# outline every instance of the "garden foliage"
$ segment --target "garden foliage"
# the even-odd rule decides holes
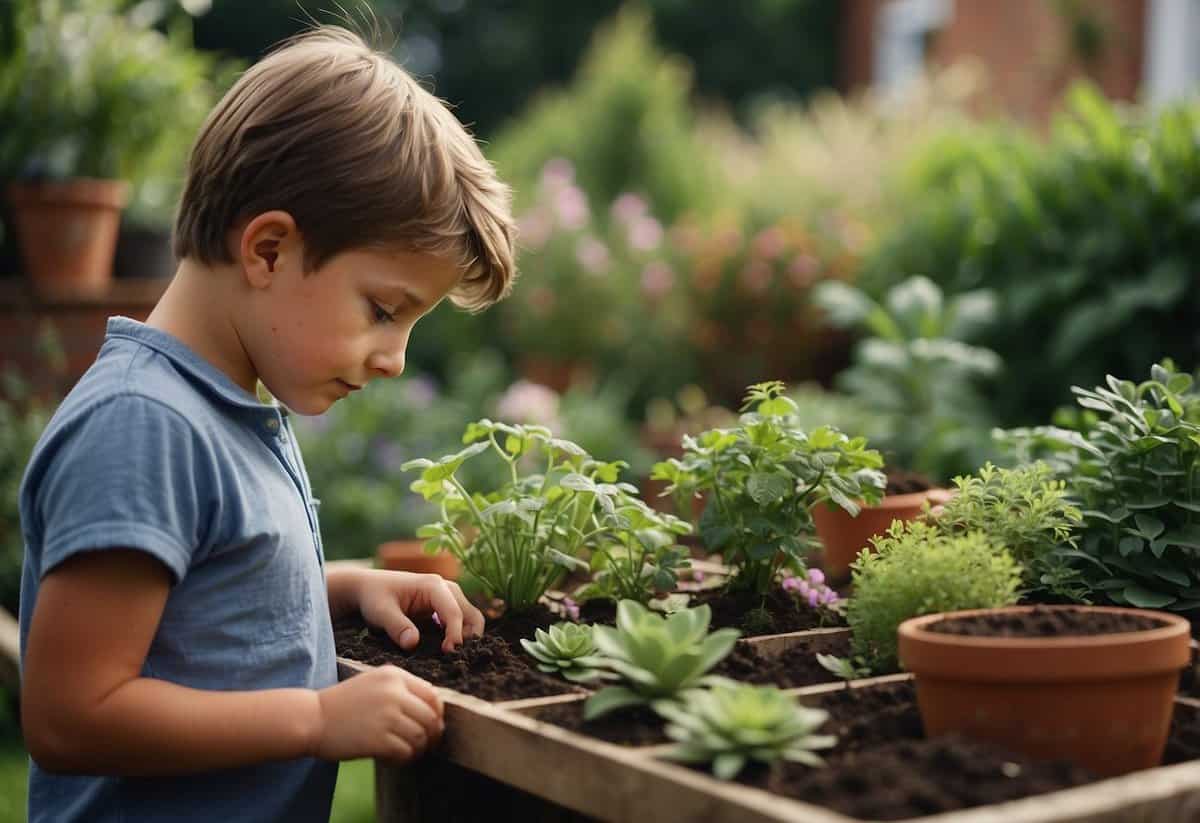
[[[891,288],[879,302],[861,290],[838,281],[825,281],[816,288],[814,298],[834,325],[866,334],[855,348],[852,366],[838,375],[837,386],[872,415],[867,419],[878,427],[863,433],[883,452],[888,463],[929,475],[940,482],[980,465],[986,456],[990,414],[977,385],[999,373],[1002,363],[992,350],[969,344],[994,318],[994,296],[984,289],[947,298],[936,284],[924,277],[913,277]]]
[[[855,515],[863,502],[879,502],[885,485],[880,454],[866,448],[866,438],[851,438],[825,425],[808,433],[794,426],[790,417],[796,406],[784,393],[785,386],[777,381],[750,386],[737,427],[709,430],[696,437],[684,437],[684,456],[656,464],[652,477],[669,482],[667,491],[676,496],[677,511],[690,511],[692,498],[703,497],[707,501],[699,521],[700,536],[709,550],[721,552],[726,562],[737,569],[731,585],[764,594],[774,585],[777,572],[786,564],[802,567],[815,539],[810,508],[826,499]]]
[[[803,706],[792,696],[774,687],[735,683],[718,685],[686,693],[679,702],[656,701],[653,708],[668,721],[665,733],[678,744],[659,756],[688,763],[711,763],[714,775],[722,779],[733,779],[751,760],[768,764],[781,760],[796,762],[811,766],[821,766],[824,762],[814,751],[835,746],[837,737],[814,734],[828,719],[828,712]]]
[[[1071,387],[1079,405],[1093,414],[1083,418],[1083,431],[1051,427],[1015,430],[1009,433],[1023,456],[1040,456],[1052,466],[1083,513],[1076,568],[1089,590],[1118,604],[1185,611],[1200,607],[1200,397],[1192,376],[1176,370],[1170,360],[1152,367],[1149,380],[1138,383],[1109,376],[1104,385],[1091,389]]]
[[[911,168],[905,217],[886,233],[867,262],[860,282],[878,295],[899,278],[925,273],[952,295],[985,287],[997,293],[997,321],[979,342],[995,350],[1006,364],[1008,380],[992,385],[987,395],[1002,424],[1021,425],[1048,419],[1055,406],[1070,400],[1065,387],[1096,385],[1107,373],[1131,375],[1167,353],[1193,365],[1200,357],[1200,343],[1193,330],[1200,311],[1200,290],[1194,288],[1194,262],[1200,252],[1200,153],[1196,152],[1200,107],[1188,103],[1145,113],[1106,101],[1098,91],[1086,86],[1073,89],[1046,142],[1008,128],[936,135]]]
[[[602,668],[603,662],[594,641],[592,626],[570,622],[563,622],[550,626],[548,630],[535,629],[535,640],[521,639],[521,644],[525,651],[536,659],[538,669],[549,674],[557,674],[574,682],[589,683],[612,675]]]
[[[501,598],[513,613],[528,609],[570,569],[589,569],[582,557],[588,551],[619,559],[636,550],[641,563],[635,566],[615,560],[606,567],[612,573],[622,569],[636,575],[624,585],[639,592],[673,588],[675,569],[682,565],[682,552],[671,552],[672,536],[691,531],[684,521],[656,512],[638,498],[635,486],[617,481],[624,463],[595,461],[576,443],[555,437],[543,426],[500,423],[485,419],[469,424],[462,438],[467,447],[436,461],[424,458],[407,461],[400,469],[422,472],[411,488],[439,507],[440,519],[417,530],[430,552],[447,551],[455,555],[468,573],[478,580],[488,596]],[[501,485],[488,491],[468,490],[459,473],[466,463],[486,452],[498,457],[507,474]]]
[[[1087,602],[1091,590],[1083,580],[1077,562],[1085,557],[1077,548],[1077,532],[1082,520],[1080,510],[1069,501],[1066,483],[1056,477],[1049,465],[1040,462],[1009,469],[996,467],[989,463],[973,475],[955,477],[956,494],[945,503],[935,521],[938,530],[947,534],[983,533],[999,546],[1007,549],[1024,571],[1023,589],[1029,593],[1042,593],[1070,601]]]
[[[633,601],[618,602],[616,628],[599,625],[593,627],[593,637],[606,667],[616,672],[623,680],[623,684],[608,686],[589,697],[585,704],[584,719],[592,719],[622,707],[648,705],[657,700],[673,700],[681,698],[687,691],[720,682],[719,678],[706,674],[731,651],[739,633],[736,629],[723,629],[708,633],[712,610],[706,605],[677,611],[667,616],[660,615]]]
[[[904,620],[921,615],[966,609],[1009,606],[1016,602],[1021,581],[1021,568],[1006,549],[995,544],[984,532],[947,535],[934,526],[919,520],[893,523],[887,534],[873,539],[874,552],[862,552],[851,568],[855,594],[848,604],[845,616],[853,632],[852,653],[878,675],[897,670],[897,629]]]

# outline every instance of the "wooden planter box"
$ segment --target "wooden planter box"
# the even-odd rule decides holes
[[[656,823],[767,823],[772,820],[799,823],[853,823],[857,820],[826,809],[730,782],[654,757],[663,746],[628,747],[594,739],[536,719],[539,707],[586,699],[578,694],[492,703],[444,689],[446,732],[439,752],[407,768],[376,760],[377,819],[382,823],[413,823],[424,820],[453,821],[652,821]],[[1149,770],[1030,798],[910,820],[932,823],[1182,823],[1200,819],[1200,760]],[[825,629],[746,639],[763,654],[779,653],[804,637],[849,631]],[[847,686],[833,683],[788,690],[805,702]],[[851,689],[908,679],[908,674],[853,681]],[[352,660],[338,659],[343,679],[369,667]],[[1200,707],[1200,701],[1177,696],[1177,704]]]

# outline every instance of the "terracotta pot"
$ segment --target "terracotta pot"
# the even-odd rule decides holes
[[[377,566],[382,569],[437,574],[447,579],[456,580],[460,573],[460,565],[458,559],[451,554],[443,552],[436,555],[429,555],[423,551],[424,540],[413,539],[392,541],[378,545],[377,551]]]
[[[1068,759],[1104,777],[1159,765],[1169,729],[1179,672],[1190,661],[1189,624],[1184,618],[1163,612],[1102,607],[1040,607],[1045,608],[1073,608],[1098,612],[1133,612],[1162,621],[1162,627],[1145,631],[1091,636],[1021,638],[948,635],[925,630],[926,625],[946,617],[1005,611],[1031,611],[1033,607],[1014,607],[1002,610],[976,610],[930,615],[907,620],[899,626],[899,654],[903,667],[915,675],[919,711],[927,736],[956,732],[972,738],[993,742],[1036,758]]]
[[[62,181],[11,184],[8,191],[18,242],[27,275],[38,295],[53,298],[102,295],[109,289],[121,212],[128,198],[129,184],[115,180],[74,179]]]
[[[933,505],[944,503],[953,493],[946,489],[936,488],[907,494],[885,496],[878,505],[863,507],[858,516],[854,517],[838,506],[828,503],[817,504],[812,510],[815,529],[824,549],[823,569],[828,577],[840,583],[850,577],[850,567],[861,550],[869,547],[871,538],[886,532],[894,520],[913,520],[920,515],[927,500]]]

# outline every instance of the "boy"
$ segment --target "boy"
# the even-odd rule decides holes
[[[408,649],[419,639],[410,614],[436,612],[444,627],[444,651],[483,630],[483,618],[456,586],[437,577],[380,571],[325,570],[314,499],[283,408],[314,415],[375,379],[400,376],[412,325],[446,296],[468,309],[481,309],[506,295],[513,277],[513,230],[507,190],[454,116],[398,67],[343,29],[324,28],[300,37],[247,71],[211,113],[193,147],[174,232],[179,271],[145,324],[113,317],[99,358],[59,408],[29,463],[19,500],[26,548],[21,597],[22,717],[31,764],[30,821],[327,821],[339,759],[371,756],[409,761],[438,739],[443,706],[432,686],[391,666],[337,684],[331,620],[356,609]],[[254,392],[260,380],[282,406],[262,405]]]

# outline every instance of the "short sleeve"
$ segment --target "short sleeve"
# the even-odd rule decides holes
[[[31,466],[30,506],[35,513],[41,549],[41,576],[77,553],[108,548],[128,548],[147,552],[168,567],[176,583],[186,575],[192,555],[204,540],[202,512],[213,489],[210,453],[192,425],[177,411],[156,400],[136,395],[118,395],[89,410],[71,424],[61,427],[35,456],[38,465]]]

